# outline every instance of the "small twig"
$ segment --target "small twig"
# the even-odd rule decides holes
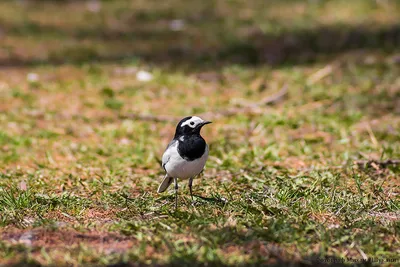
[[[373,160],[362,160],[356,161],[353,163],[361,167],[369,167],[379,166],[384,168],[390,165],[399,165],[400,163],[400,159],[391,159],[383,161]]]
[[[312,85],[323,79],[332,73],[336,66],[334,65],[336,64],[330,64],[312,74],[307,80],[307,84],[310,85]]]
[[[281,101],[288,93],[288,85],[285,83],[279,92],[271,96],[269,96],[265,98],[256,105],[258,106],[275,104]]]
[[[390,165],[400,165],[400,159],[390,159],[388,160],[383,161],[371,160],[361,160],[353,161],[353,164],[357,165],[360,167],[366,168],[370,167],[377,168],[382,167],[380,168],[385,168]],[[332,170],[337,169],[345,169],[352,166],[347,163],[348,162],[344,162],[340,165],[336,165],[324,167],[313,167],[315,166],[310,167],[294,168],[298,171],[302,171],[306,172],[315,171]],[[274,164],[272,166],[277,167],[286,168],[280,164]]]
[[[252,103],[246,102],[244,102],[236,103],[243,108],[247,107],[248,108],[253,108],[262,107],[262,106],[275,104],[280,101],[287,95],[288,91],[288,85],[285,83],[282,87],[280,91],[273,95],[267,97],[258,102],[255,103],[251,102]]]
[[[263,111],[260,111],[263,106],[276,104],[282,100],[287,95],[288,91],[288,85],[284,83],[284,85],[279,92],[271,96],[264,98],[261,102],[247,104],[241,107],[224,109],[211,112],[207,112],[198,115],[208,119],[212,119],[232,116],[238,114],[249,114],[260,113]]]
[[[371,141],[376,148],[377,146],[378,148],[379,144],[373,132],[369,123],[367,123],[366,126],[367,131],[370,137]]]
[[[339,67],[340,67],[341,63],[339,60],[337,60],[333,62],[318,70],[308,77],[307,81],[307,85],[311,86],[311,85],[315,84],[320,81],[324,79],[330,75]]]

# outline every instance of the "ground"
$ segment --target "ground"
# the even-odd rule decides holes
[[[324,265],[397,265],[400,261],[400,168],[397,161],[400,157],[400,4],[395,1],[360,0],[346,1],[256,1],[186,1],[178,0],[156,1],[27,1],[7,1],[0,2],[0,265],[116,265],[120,266],[155,265],[163,266],[232,265],[320,266]],[[210,147],[210,156],[203,175],[194,182],[195,202],[190,199],[187,181],[180,182],[179,209],[175,212],[173,191],[157,195],[156,190],[164,174],[159,162],[179,119],[192,114],[214,121],[202,131]]]

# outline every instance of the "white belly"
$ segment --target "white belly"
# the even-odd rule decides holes
[[[170,157],[165,167],[166,171],[167,171],[168,175],[175,178],[186,179],[193,177],[199,174],[203,169],[207,160],[208,156],[208,145],[206,148],[205,152],[201,158],[191,161],[187,161],[180,156],[176,148],[178,141],[168,152]]]

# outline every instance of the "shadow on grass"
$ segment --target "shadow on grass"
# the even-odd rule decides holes
[[[371,266],[371,264],[367,262],[363,263],[350,264],[344,263],[344,259],[335,257],[322,258],[317,255],[313,255],[309,260],[302,261],[298,261],[274,260],[270,262],[264,260],[260,260],[239,265],[235,264],[227,264],[219,260],[205,262],[201,262],[196,259],[196,257],[174,258],[167,263],[161,264],[149,264],[142,262],[123,262],[107,265],[105,266],[112,267],[127,267],[150,266],[168,267],[177,266],[186,266],[190,267],[201,266],[259,266],[282,267],[286,266],[295,267],[307,267],[305,266],[315,267],[319,266],[324,267],[336,267],[357,266],[361,267],[366,266]],[[20,262],[8,265],[6,266],[13,267],[34,267],[43,266],[38,263],[30,261],[22,260]]]
[[[321,258],[317,256],[313,256],[313,259],[301,262],[295,262],[291,261],[279,260],[269,263],[262,260],[244,264],[236,265],[238,264],[227,264],[221,261],[199,262],[195,257],[191,258],[181,259],[174,259],[168,263],[156,265],[161,267],[184,266],[192,267],[197,266],[258,266],[281,267],[307,267],[305,266],[315,267],[319,266],[324,267],[336,267],[357,266],[361,267],[366,266],[372,266],[367,263],[349,264],[343,263],[344,259],[332,257],[326,258]],[[118,264],[109,265],[109,267],[127,267],[146,266],[150,266],[142,263],[116,263]]]
[[[155,266],[237,266],[233,264],[227,264],[224,259],[220,257],[218,251],[225,255],[236,255],[235,252],[239,252],[241,256],[246,256],[245,260],[241,260],[244,266],[371,266],[362,262],[356,265],[341,258],[327,257],[317,254],[300,252],[296,247],[293,253],[293,247],[297,240],[307,237],[307,248],[322,241],[318,236],[312,235],[312,230],[308,229],[301,224],[295,225],[294,221],[289,219],[285,216],[280,216],[275,219],[265,222],[261,221],[262,210],[256,209],[246,209],[246,213],[249,219],[243,226],[233,225],[218,227],[210,227],[215,221],[215,215],[207,206],[197,212],[183,210],[169,213],[178,229],[188,229],[188,234],[192,235],[199,242],[193,243],[189,242],[182,246],[177,243],[172,242],[161,252],[169,255],[167,263],[157,264]],[[125,261],[109,266],[150,266],[147,263],[133,260],[138,256],[134,254]],[[16,264],[7,266],[41,266],[32,260],[24,259]],[[136,215],[124,218],[128,221],[138,220],[137,215],[138,211],[135,211]],[[143,199],[136,202],[130,204],[136,207],[147,202]],[[239,208],[247,203],[236,202],[231,205]],[[144,225],[152,222],[149,218],[140,222]],[[139,226],[135,226],[130,234],[137,231]],[[289,246],[289,253],[287,249],[287,244],[294,244]],[[96,240],[108,240],[103,237]],[[123,239],[116,239],[117,243]],[[119,258],[118,253],[114,258]],[[299,220],[307,224],[305,220]],[[26,251],[22,247],[21,252]]]
[[[193,195],[193,196],[200,199],[205,201],[210,202],[221,204],[226,204],[227,202],[228,201],[224,199],[219,197],[206,197],[194,194]]]
[[[121,19],[119,26],[110,27],[105,21],[109,19],[117,19],[117,14],[102,14],[104,21],[94,25],[90,23],[83,23],[77,27],[66,24],[53,25],[40,23],[27,19],[22,23],[11,22],[0,18],[0,24],[7,36],[21,38],[55,40],[74,44],[66,47],[52,47],[43,59],[31,57],[22,57],[11,51],[9,56],[0,58],[0,66],[12,67],[17,66],[29,66],[41,64],[48,64],[55,65],[67,63],[80,64],[96,62],[116,62],[139,59],[149,63],[181,65],[197,68],[203,66],[215,68],[219,66],[234,64],[258,65],[263,64],[275,65],[292,64],[304,64],[325,59],[355,50],[399,51],[400,43],[400,24],[378,27],[371,27],[371,25],[331,25],[316,27],[312,25],[306,29],[291,29],[283,30],[278,33],[262,33],[255,22],[251,22],[245,30],[241,30],[234,28],[225,28],[227,18],[216,12],[211,1],[197,16],[189,13],[181,15],[180,20],[191,26],[189,30],[184,29],[177,31],[171,30],[169,24],[174,17],[176,11],[172,5],[164,10],[155,9],[141,10],[130,9],[124,11],[124,19]],[[106,53],[100,51],[96,48],[97,44],[105,47]],[[44,9],[49,1],[42,1],[41,5]],[[59,1],[61,7],[70,1]],[[244,23],[238,19],[235,23]],[[24,44],[18,44],[23,48]]]
[[[390,52],[398,51],[400,46],[400,25],[395,25],[388,28],[383,28],[375,30],[364,28],[348,28],[342,29],[334,27],[323,27],[316,29],[304,30],[296,32],[287,32],[277,36],[271,36],[263,34],[251,36],[246,40],[235,40],[225,43],[221,42],[216,50],[205,44],[206,48],[199,50],[178,42],[170,42],[174,37],[174,33],[159,32],[156,30],[152,32],[142,32],[138,31],[125,33],[116,31],[109,31],[87,32],[83,31],[71,32],[68,38],[79,40],[90,40],[94,42],[110,43],[106,40],[122,41],[134,48],[137,39],[141,42],[143,49],[129,49],[110,55],[104,55],[95,50],[79,44],[72,48],[62,48],[56,53],[51,53],[47,60],[35,59],[28,59],[15,56],[0,60],[0,66],[10,67],[25,66],[32,66],[44,64],[59,65],[67,63],[80,64],[102,62],[119,62],[139,59],[151,63],[162,64],[183,65],[192,67],[212,65],[214,67],[234,64],[255,65],[265,64],[273,66],[291,64],[308,64],[316,61],[327,60],[348,52],[362,50],[372,50]],[[156,47],[152,48],[154,39],[161,43],[165,44],[162,48]],[[38,28],[39,35],[49,30]],[[50,29],[50,31],[59,32],[59,29]],[[113,44],[109,43],[111,49]]]

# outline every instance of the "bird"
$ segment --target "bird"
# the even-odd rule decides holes
[[[177,124],[174,137],[167,147],[162,157],[162,166],[166,173],[164,178],[158,188],[157,192],[160,193],[164,192],[174,180],[175,188],[175,211],[178,206],[178,179],[189,179],[188,183],[191,197],[193,201],[192,183],[194,178],[202,172],[208,158],[209,150],[207,143],[200,134],[202,127],[212,122],[210,121],[206,121],[196,116],[189,116],[184,118]]]

